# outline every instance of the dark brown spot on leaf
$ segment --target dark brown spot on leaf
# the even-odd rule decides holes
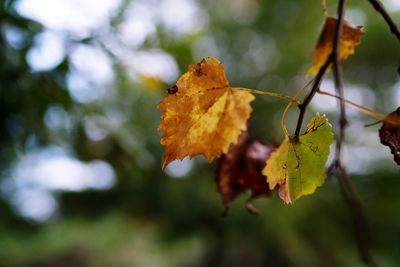
[[[178,87],[175,85],[173,86],[167,90],[168,92],[168,94],[176,94],[178,91]]]
[[[201,63],[199,63],[195,65],[194,71],[195,75],[199,77],[203,75],[203,72],[201,67]]]

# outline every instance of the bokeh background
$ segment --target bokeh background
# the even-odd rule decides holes
[[[230,266],[360,266],[349,211],[342,198],[336,179],[330,178],[313,196],[305,197],[288,207],[276,196],[254,202],[262,214],[254,216],[245,211],[245,202],[249,195],[245,194],[232,203],[228,217],[221,217],[223,206],[214,182],[216,165],[207,163],[203,157],[173,163],[163,172],[160,168],[163,150],[159,142],[161,133],[157,131],[160,113],[156,105],[188,65],[208,56],[214,56],[222,60],[232,85],[293,94],[306,80],[304,74],[311,62],[311,52],[324,21],[320,1],[233,0],[0,0],[0,266],[86,266],[195,267]],[[373,254],[382,266],[400,266],[400,173],[387,148],[379,144],[378,126],[363,127],[374,121],[349,107],[349,122],[344,159],[355,187],[366,210],[372,237]],[[383,112],[390,112],[400,105],[399,43],[367,0],[354,0],[347,3],[346,18],[355,24],[364,25],[365,34],[355,54],[344,63],[346,97]],[[285,102],[260,95],[252,104],[254,109],[249,132],[265,144],[280,140],[283,136],[279,123]],[[337,114],[335,100],[325,96],[316,96],[307,115],[323,111],[336,126]],[[384,4],[396,22],[400,25],[400,1],[386,0]],[[288,116],[288,127],[293,130],[297,115],[295,108]],[[332,76],[328,75],[322,86],[324,90],[333,91]],[[337,1],[328,1],[328,12],[335,15]]]

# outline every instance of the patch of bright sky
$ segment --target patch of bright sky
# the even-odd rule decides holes
[[[132,2],[125,14],[124,20],[117,30],[118,34],[115,38],[120,38],[122,42],[113,46],[113,52],[120,54],[122,58],[129,58],[128,66],[141,75],[147,75],[156,76],[166,82],[172,82],[178,77],[178,68],[174,58],[161,51],[130,51],[131,57],[126,50],[140,47],[147,38],[155,35],[157,26],[161,26],[174,36],[178,36],[202,30],[208,23],[208,16],[195,0],[138,0]],[[105,34],[107,39],[112,32],[107,32],[107,27],[110,19],[121,2],[120,0],[19,0],[15,5],[17,11],[24,16],[42,23],[47,29],[43,35],[38,37],[37,43],[29,53],[27,60],[34,71],[40,71],[49,70],[57,66],[65,56],[66,52],[62,45],[67,35],[82,38],[89,37],[93,32]],[[69,75],[68,82],[71,94],[76,101],[83,103],[93,101],[102,97],[91,97],[92,93],[90,88],[93,81],[92,77],[96,77],[95,82],[100,83],[109,81],[112,71],[110,62],[103,64],[106,60],[98,51],[95,56],[91,48],[82,49],[82,48],[69,47],[69,51],[75,70]]]
[[[347,168],[350,173],[365,174],[384,168],[392,170],[397,167],[393,165],[389,150],[382,146],[379,139],[376,126],[365,128],[363,124],[374,122],[374,120],[366,116],[358,110],[347,104],[347,112],[350,122],[347,131],[346,144],[343,151],[343,161],[348,163]],[[347,84],[345,92],[345,98],[355,102],[373,108],[376,100],[374,93],[366,87],[352,84]],[[337,114],[337,100],[332,97],[316,94],[310,105],[317,111]],[[322,84],[321,89],[330,93],[335,94],[334,84],[332,80],[325,80]],[[366,117],[365,121],[357,119],[351,119],[357,116]],[[335,149],[332,146],[332,151]]]
[[[17,12],[26,17],[37,21],[41,23],[48,29],[68,32],[82,38],[89,36],[92,30],[99,27],[113,14],[120,3],[120,0],[19,0],[15,5]]]
[[[67,76],[67,84],[70,95],[75,102],[82,103],[87,103],[99,100],[104,98],[107,94],[107,88],[103,86],[98,85],[89,80],[82,74],[76,71],[70,71]]]
[[[103,24],[108,22],[109,18],[114,12],[119,5],[120,0],[59,0],[55,1],[51,0],[19,0],[15,5],[17,11],[22,15],[26,17],[37,21],[43,24],[47,30],[37,36],[35,40],[35,45],[29,52],[27,56],[27,60],[29,64],[34,71],[43,71],[50,70],[57,66],[62,61],[65,56],[66,52],[64,47],[66,34],[83,38],[88,37],[96,29],[100,28]],[[84,57],[77,65],[84,65],[83,67],[92,69],[92,72],[97,71],[102,67],[100,74],[96,76],[101,80],[104,77],[109,79],[109,75],[104,75],[104,64],[102,64],[104,57],[100,58],[100,64],[96,61],[85,61],[88,57]],[[93,58],[92,54],[89,50],[81,54],[81,51],[75,52],[81,55],[87,52],[89,57]]]
[[[25,38],[25,35],[23,31],[19,28],[12,26],[8,26],[3,28],[7,41],[10,45],[12,47],[16,49],[20,49],[26,46]]]
[[[127,11],[125,20],[118,28],[120,35],[121,40],[128,46],[136,48],[143,44],[143,43],[149,36],[153,35],[156,31],[156,26],[151,18],[145,8],[141,13],[140,8],[131,8]]]
[[[24,217],[31,220],[39,223],[44,222],[48,220],[55,215],[58,209],[58,205],[56,200],[54,196],[49,192],[44,190],[40,190],[26,188],[19,191],[11,196],[11,204],[14,209],[20,214]]]
[[[136,0],[131,3],[128,10],[125,13],[124,21],[119,27],[121,38],[125,44],[135,47],[139,46],[150,36],[155,34],[157,25],[159,25],[163,27],[171,34],[178,36],[199,31],[208,23],[208,16],[200,7],[196,1],[192,0]]]
[[[373,107],[376,99],[374,94],[366,87],[356,85],[346,84],[345,98],[354,102],[360,104],[370,107]],[[324,95],[316,94],[313,100],[310,105],[316,110],[322,112],[326,112],[337,113],[337,100],[332,97]],[[326,79],[322,83],[321,90],[326,91],[332,94],[336,94],[335,90],[334,81]],[[356,116],[362,113],[353,107],[347,104],[347,114],[350,116]]]
[[[155,9],[158,10],[162,25],[163,25],[171,32],[179,35],[191,32],[202,29],[208,22],[208,17],[206,13],[204,13],[195,0],[164,0],[160,2],[160,7]]]
[[[310,106],[319,111],[320,112],[336,112],[337,106],[336,99],[335,99],[331,97],[318,94],[316,94],[310,104]],[[324,79],[321,85],[321,90],[326,91],[330,93],[335,94],[334,84],[332,80]]]
[[[48,148],[29,153],[23,156],[16,162],[11,171],[9,177],[1,183],[0,188],[18,212],[23,216],[39,222],[49,219],[57,210],[57,205],[52,193],[56,191],[74,191],[76,192],[90,189],[99,190],[106,190],[111,188],[115,183],[115,174],[113,168],[106,162],[97,160],[87,163],[82,162],[74,158],[62,148],[56,147],[48,147]],[[25,201],[28,199],[35,199],[31,201]]]
[[[371,173],[375,171],[384,169],[388,171],[397,171],[397,166],[393,162],[392,155],[388,147],[384,146],[380,143],[378,132],[379,126],[373,126],[365,128],[363,122],[358,120],[352,120],[347,129],[347,140],[348,142],[345,146],[343,152],[343,162],[349,162],[346,167],[350,173],[355,173],[362,174]]]
[[[391,98],[393,102],[393,106],[395,107],[399,107],[400,105],[400,81],[398,82],[393,86],[391,92],[392,90],[392,93],[393,97]]]
[[[366,16],[362,9],[355,9],[347,8],[345,14],[345,19],[355,25],[358,25],[365,26],[366,22]]]
[[[193,159],[192,161],[189,157],[185,157],[181,162],[181,160],[177,160],[173,161],[167,166],[165,170],[167,174],[173,178],[182,178],[188,174],[191,170],[193,167]]]
[[[150,36],[154,35],[157,26],[162,26],[171,34],[175,36],[179,36],[198,31],[205,27],[208,22],[208,16],[194,0],[140,0],[133,1],[125,15],[125,21],[120,25],[119,30],[120,37],[124,44],[131,47],[138,47]],[[111,48],[132,71],[140,74],[140,75],[157,77],[165,82],[170,83],[174,82],[177,78],[179,74],[178,66],[174,58],[163,51],[154,49],[150,51],[129,51],[116,45]]]
[[[64,46],[64,39],[62,35],[58,34],[49,31],[45,31],[35,36],[35,44],[33,48],[28,51],[27,57],[27,61],[31,68],[36,71],[43,71],[50,70],[60,64],[65,57],[66,53]]]
[[[72,121],[69,115],[61,105],[50,105],[47,109],[44,117],[44,121],[47,127],[52,130],[56,132],[58,131],[62,131],[69,132],[72,128]]]
[[[380,142],[378,132],[379,126],[364,127],[364,122],[359,120],[351,120],[346,131],[346,141],[343,147],[343,152],[342,161],[348,163],[346,166],[347,171],[352,174],[369,174],[381,170],[397,172],[397,166],[393,162],[392,155],[388,147],[383,146]],[[327,166],[331,164],[334,158],[334,153],[336,144],[334,142],[330,147],[331,152],[329,156]],[[333,121],[334,126],[337,125],[335,121]]]
[[[102,140],[106,138],[109,132],[106,128],[107,127],[102,127],[102,123],[101,123],[104,118],[99,116],[86,116],[84,122],[84,129],[86,134],[92,141],[97,142]]]
[[[382,0],[383,3],[386,8],[390,13],[395,12],[396,12],[400,11],[400,1],[398,0]]]
[[[76,45],[70,53],[70,58],[72,65],[72,69],[67,76],[67,83],[70,94],[75,101],[82,103],[86,103],[100,99],[105,97],[110,91],[106,90],[107,86],[109,86],[114,79],[114,73],[112,67],[112,63],[109,57],[99,48],[87,45]]]
[[[153,76],[158,77],[168,83],[174,83],[179,75],[179,71],[178,66],[174,58],[170,55],[160,50],[154,50],[152,51],[145,51],[137,52],[126,55],[123,59],[125,62],[125,64],[133,70],[142,74],[146,76]]]
[[[74,70],[75,70],[92,82],[98,84],[104,84],[112,82],[114,78],[114,74],[112,68],[112,63],[110,59],[100,48],[92,46],[86,45],[75,45],[73,49],[70,54],[70,58],[73,65]]]

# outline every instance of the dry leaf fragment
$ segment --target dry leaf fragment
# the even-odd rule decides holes
[[[312,67],[307,71],[307,74],[316,74],[326,61],[328,57],[332,51],[332,46],[335,30],[337,19],[333,17],[327,17],[323,29],[320,34],[319,39],[315,48],[314,47],[313,56],[314,58]],[[354,50],[356,45],[360,44],[363,31],[361,30],[362,26],[356,26],[345,20],[343,22],[343,27],[340,42],[340,59],[344,60],[350,55],[354,54]]]
[[[394,156],[394,159],[397,164],[400,165],[400,106],[397,110],[391,113],[383,120],[383,124],[379,131],[379,136],[382,144],[390,147],[391,152]]]
[[[187,156],[192,157],[202,153],[210,162],[228,151],[230,144],[236,143],[241,132],[247,129],[247,121],[252,110],[249,103],[255,98],[249,92],[231,90],[221,62],[212,57],[195,64],[189,65],[188,71],[180,77],[175,86],[170,89],[164,99],[157,105],[163,112],[159,128],[164,134],[160,142],[165,148],[163,168],[170,162],[176,159],[182,159]]]
[[[269,188],[265,178],[261,172],[265,165],[266,161],[273,150],[277,149],[277,145],[266,146],[257,141],[250,138],[247,132],[244,132],[240,137],[238,142],[235,144],[230,146],[228,153],[222,156],[219,160],[218,164],[217,177],[216,181],[218,190],[221,195],[223,202],[226,206],[239,195],[247,190],[250,190],[252,194],[248,202],[247,208],[252,212],[256,212],[252,205],[251,201],[257,197],[266,196],[270,196],[272,192]]]

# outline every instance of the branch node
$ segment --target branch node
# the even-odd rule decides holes
[[[342,124],[342,127],[347,127],[349,123],[347,119],[348,118],[343,117],[342,119],[341,117],[339,122],[341,126]]]

